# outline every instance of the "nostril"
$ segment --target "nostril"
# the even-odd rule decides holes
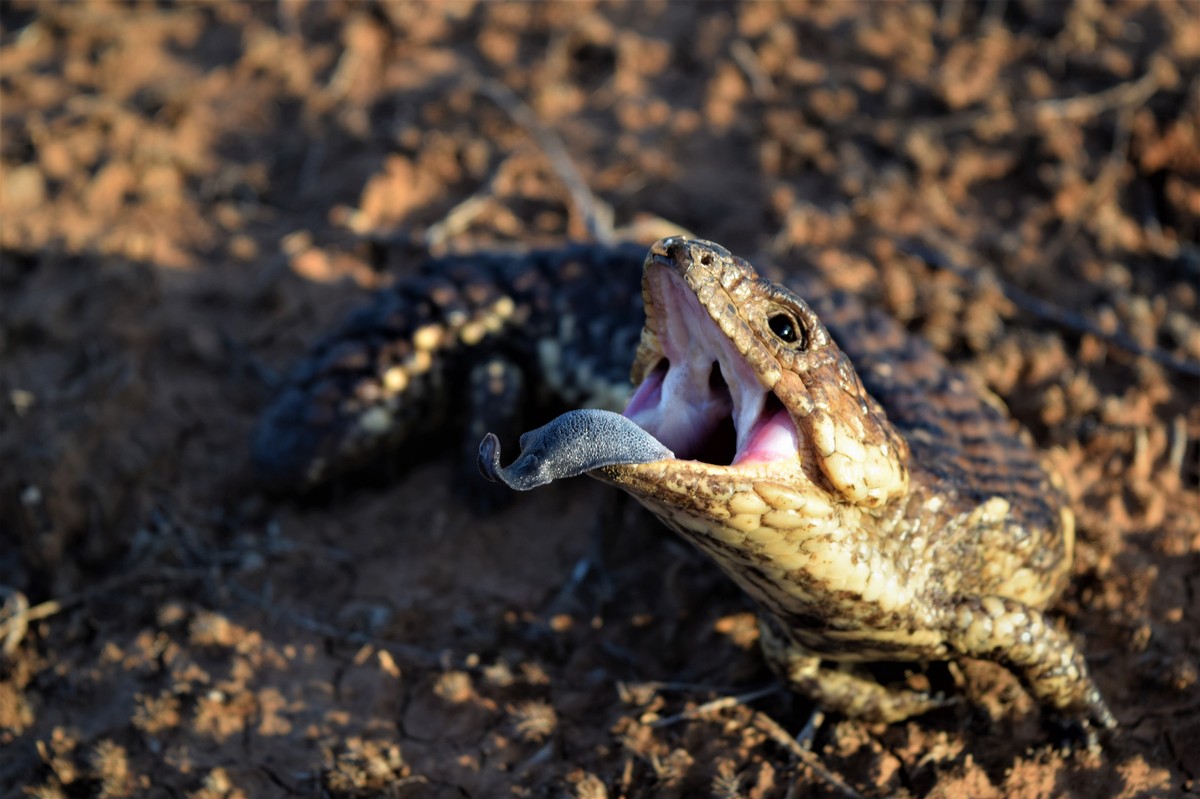
[[[717,391],[727,390],[728,386],[727,382],[723,376],[719,362],[715,361],[712,364],[708,381],[710,389]]]

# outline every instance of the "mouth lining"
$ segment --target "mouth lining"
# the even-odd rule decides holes
[[[678,459],[730,467],[794,458],[798,455],[798,433],[790,414],[775,393],[763,387],[744,357],[713,320],[684,280],[667,266],[653,261],[647,268],[647,282],[656,312],[660,360],[645,376],[623,413],[675,453]]]

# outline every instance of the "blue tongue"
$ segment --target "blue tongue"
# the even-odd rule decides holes
[[[620,464],[638,464],[673,458],[673,452],[627,417],[609,411],[586,409],[566,412],[544,426],[524,434],[520,438],[521,455],[508,467],[500,467],[500,446],[498,438],[492,432],[486,435],[480,445],[478,464],[481,474],[491,480],[501,482],[516,490],[529,490],[561,478],[572,477],[601,467]]]

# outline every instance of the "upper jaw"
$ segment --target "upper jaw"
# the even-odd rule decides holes
[[[751,335],[731,336],[731,326],[746,325],[730,312],[737,307],[725,289],[752,275],[721,247],[707,242],[667,239],[653,246],[646,260],[643,283],[648,321],[634,375],[642,379],[624,414],[682,458],[733,467],[798,458],[798,435],[792,418],[771,391],[772,375],[757,372],[750,362],[763,362],[762,352],[752,359],[746,349],[755,346]]]

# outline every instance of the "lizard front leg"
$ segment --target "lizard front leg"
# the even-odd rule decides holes
[[[1089,675],[1085,660],[1068,636],[1051,624],[1042,612],[1011,599],[995,596],[964,598],[950,610],[945,640],[952,649],[964,655],[1001,663],[1017,674],[1040,703],[1069,717],[1087,716],[1102,728],[1115,728],[1117,723]]]
[[[767,661],[792,689],[813,699],[824,709],[872,723],[892,723],[954,703],[954,699],[927,692],[885,685],[844,665],[831,665],[797,643],[773,620],[764,617],[760,621],[761,646]]]

